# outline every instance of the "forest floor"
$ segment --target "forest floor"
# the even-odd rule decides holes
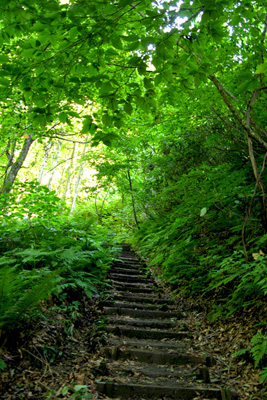
[[[0,351],[0,357],[7,365],[1,373],[0,386],[0,398],[5,400],[36,399],[102,399],[95,391],[95,377],[101,369],[101,358],[98,354],[99,347],[105,340],[105,328],[101,322],[99,301],[92,302],[82,295],[78,299],[80,306],[79,315],[73,316],[66,312],[69,305],[65,302],[65,309],[58,307],[52,300],[42,305],[42,312],[45,317],[34,324],[8,334],[2,333],[2,345]],[[180,297],[179,303],[183,302],[188,326],[193,333],[200,347],[214,356],[218,362],[211,374],[216,377],[216,383],[222,383],[239,393],[241,400],[262,400],[267,399],[267,384],[260,384],[259,371],[253,369],[253,360],[244,356],[232,359],[231,355],[241,348],[248,347],[254,327],[263,317],[266,322],[267,306],[261,306],[260,310],[252,307],[244,310],[226,321],[209,322],[206,317],[209,309],[210,300]]]

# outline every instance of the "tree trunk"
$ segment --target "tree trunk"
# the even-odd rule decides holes
[[[106,199],[109,193],[110,187],[108,187],[107,192],[105,195],[101,205],[100,213],[99,218],[99,222],[102,223],[103,207]]]
[[[123,221],[124,205],[124,193],[122,193],[121,204],[121,219],[120,228],[120,232],[122,235]]]
[[[38,179],[38,183],[41,184],[41,183],[43,176],[49,154],[49,152],[52,146],[52,141],[50,141],[45,147],[45,151],[42,165],[40,170]]]
[[[34,140],[32,137],[33,134],[28,134],[28,136],[24,141],[23,146],[17,159],[14,163],[12,163],[11,167],[7,173],[5,178],[4,181],[3,187],[2,187],[0,192],[3,193],[9,193],[20,169],[22,167],[23,163],[25,160],[29,151],[30,147]]]
[[[255,89],[250,100],[247,108],[247,112],[243,111],[243,114],[246,115],[246,118],[243,117],[234,106],[231,100],[233,97],[223,86],[218,79],[214,76],[209,76],[210,79],[214,84],[221,96],[226,105],[229,109],[237,122],[242,126],[246,133],[247,137],[249,153],[250,160],[252,165],[253,171],[255,177],[256,183],[259,187],[262,193],[261,202],[261,212],[262,226],[265,233],[267,232],[266,200],[266,190],[261,178],[261,175],[259,174],[254,155],[252,139],[259,144],[267,151],[267,143],[254,128],[255,123],[251,123],[251,119],[250,114],[254,103],[258,94],[262,88]],[[261,133],[267,134],[267,130]]]
[[[84,163],[83,158],[85,154],[86,150],[88,137],[86,137],[85,142],[84,148],[83,149],[82,156],[79,169],[78,175],[75,186],[74,191],[72,203],[71,208],[70,215],[73,214],[75,208],[77,196],[78,196],[80,184],[82,179],[83,173],[83,167]]]
[[[76,143],[74,143],[73,146],[72,150],[70,163],[67,170],[67,176],[66,180],[63,194],[62,199],[65,199],[66,197],[71,179],[71,174],[73,169],[75,153],[76,149]]]
[[[258,170],[254,154],[252,141],[250,137],[247,137],[248,141],[249,154],[254,174],[254,176],[256,180],[256,184],[260,189],[262,193],[261,200],[261,216],[262,224],[265,234],[267,231],[267,227],[266,206],[266,189],[264,184],[261,178],[261,175]]]
[[[128,178],[130,189],[132,201],[132,205],[134,218],[137,228],[140,229],[138,219],[137,221],[137,217],[135,205],[135,201],[133,193],[132,182],[130,172],[130,170],[128,166],[127,172]]]
[[[61,140],[60,142],[59,140],[55,155],[54,156],[52,165],[50,178],[47,186],[50,191],[52,188],[52,184],[54,179],[56,168],[58,161],[62,144]]]
[[[67,168],[67,162],[65,161],[61,170],[61,176],[60,181],[57,187],[57,194],[60,198],[60,195],[63,189],[63,187],[65,183],[65,176]],[[64,155],[63,153],[63,159],[67,160],[68,153],[68,149],[67,148]]]

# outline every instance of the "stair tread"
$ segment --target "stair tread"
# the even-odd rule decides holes
[[[144,396],[147,398],[151,398],[151,396],[160,396],[164,395],[164,399],[168,399],[168,396],[171,396],[170,399],[189,400],[193,400],[197,396],[201,395],[213,400],[217,399],[220,400],[227,397],[222,397],[223,388],[215,387],[208,387],[200,384],[172,383],[168,383],[164,382],[160,383],[150,383],[122,382],[118,383],[107,381],[96,383],[98,391],[109,396],[123,396],[123,398],[128,398],[124,396],[130,396],[131,399],[140,399],[140,396]],[[233,395],[231,398],[236,399],[237,397]]]
[[[120,315],[139,316],[149,317],[160,318],[164,319],[173,318],[178,319],[179,317],[179,313],[174,311],[175,312],[169,312],[157,310],[136,310],[131,308],[117,307],[104,307],[104,313],[107,314],[113,314],[115,313]]]

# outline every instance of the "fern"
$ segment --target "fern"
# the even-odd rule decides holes
[[[77,271],[69,267],[68,267],[66,271],[63,275],[64,275],[65,281],[64,287],[67,288],[69,286],[73,287],[74,288],[78,288],[83,289],[85,293],[89,298],[92,297],[93,293],[97,293],[96,285],[100,283],[98,277],[97,277],[92,274],[85,271],[81,271],[79,270]]]
[[[17,267],[6,266],[0,269],[0,329],[4,326],[16,324],[26,318],[26,313],[44,299],[55,289],[61,278],[59,275],[58,271],[49,272],[45,271],[37,276],[35,272],[31,275],[24,271],[20,272],[18,271]]]
[[[260,383],[266,382],[267,380],[267,367],[266,367],[261,370],[263,371],[260,371],[259,375],[261,376]]]
[[[255,369],[258,365],[263,363],[263,359],[267,354],[267,336],[265,335],[260,331],[255,335],[253,336],[250,342],[250,344],[248,348],[242,349],[236,352],[231,356],[236,357],[237,357],[242,355],[248,352],[252,355],[254,362],[254,367]],[[267,368],[264,368],[265,373],[266,375],[265,380],[267,377]]]
[[[251,351],[254,361],[254,367],[256,368],[263,359],[266,354],[267,356],[267,336],[265,336],[260,330],[257,334],[252,337],[251,342],[251,347],[252,345]]]

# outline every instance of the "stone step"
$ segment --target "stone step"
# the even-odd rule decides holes
[[[168,330],[158,329],[145,329],[137,328],[133,326],[113,325],[107,325],[106,330],[108,332],[118,336],[130,338],[147,339],[154,339],[158,340],[165,339],[172,339],[181,340],[185,338],[189,338],[192,336],[187,332],[182,331],[176,332]]]
[[[165,304],[167,305],[172,303],[171,299],[165,296],[161,296],[158,294],[151,294],[143,293],[142,296],[135,293],[120,293],[118,290],[117,293],[113,298],[115,301],[119,299],[121,300],[123,298],[124,301],[132,301],[136,303],[142,304],[143,303],[148,304],[146,303],[155,304],[159,304],[163,305]]]
[[[199,356],[192,354],[188,354],[184,352],[180,352],[172,350],[166,349],[162,351],[154,349],[153,350],[129,348],[121,348],[117,346],[113,346],[111,347],[105,347],[102,351],[104,356],[111,358],[113,360],[130,360],[147,363],[162,365],[185,365],[189,364],[210,366],[212,363],[211,357]]]
[[[181,315],[180,313],[176,312],[170,312],[154,310],[136,310],[132,308],[114,307],[104,307],[103,312],[107,315],[115,315],[113,314],[122,315],[127,315],[131,317],[140,317],[169,319],[173,318],[180,319]]]
[[[127,265],[131,264],[132,265],[137,265],[139,266],[144,265],[139,259],[126,257],[121,257],[113,264],[117,265],[121,265],[122,264]]]
[[[129,346],[139,348],[144,347],[142,348],[155,349],[153,348],[160,349],[171,349],[180,350],[185,348],[188,347],[188,346],[190,342],[190,348],[194,348],[193,344],[191,340],[192,339],[184,338],[184,342],[180,341],[176,342],[169,340],[165,341],[153,340],[142,340],[114,337],[109,337],[106,342],[110,345],[125,346]]]
[[[151,382],[151,378],[156,378],[158,383],[175,378],[175,380],[186,379],[187,383],[192,383],[197,380],[206,383],[210,383],[210,372],[208,367],[200,365],[182,365],[178,366],[166,365],[157,365],[144,363],[132,362],[130,363],[126,361],[118,360],[120,361],[107,361],[103,367],[103,362],[101,362],[100,368],[96,368],[95,375],[102,376],[102,380],[105,375],[108,377],[120,375],[120,378],[134,380],[138,382],[141,378],[143,383],[147,382]]]
[[[178,330],[179,325],[178,325],[177,321],[170,321],[153,319],[137,318],[132,318],[125,316],[122,315],[117,317],[111,316],[107,316],[106,320],[107,324],[116,325],[129,325],[133,327],[144,327],[153,329],[172,329],[176,328]],[[188,330],[186,325],[184,323],[180,330],[184,330],[182,331]]]
[[[153,294],[154,292],[153,288],[141,287],[136,287],[128,286],[130,287],[118,285],[114,285],[115,288],[117,293],[122,295],[123,294],[132,294],[139,293],[142,298],[142,294]]]
[[[146,271],[144,271],[138,268],[134,268],[132,269],[128,268],[116,267],[112,266],[109,271],[110,273],[123,274],[127,276],[132,275],[138,275],[142,277],[145,277],[146,275]]]
[[[154,280],[150,278],[142,277],[139,275],[133,275],[129,276],[129,274],[121,274],[113,273],[109,274],[109,280],[114,280],[120,282],[129,282],[133,283],[135,282],[144,283],[142,282],[148,283],[155,284],[155,282]]]
[[[134,256],[132,257],[128,255],[129,256],[123,255],[125,256],[120,256],[117,262],[125,262],[123,263],[129,262],[127,263],[131,262],[133,263],[142,264],[142,263],[139,258]]]
[[[153,285],[153,281],[152,283],[148,282],[138,282],[125,281],[127,282],[118,281],[115,279],[111,279],[108,281],[110,281],[112,286],[115,286],[123,288],[125,287],[126,288],[148,288],[153,290],[154,292],[156,287],[154,286]]]
[[[103,301],[101,304],[105,307],[115,307],[131,309],[149,310],[164,311],[166,312],[175,310],[175,306],[171,304],[170,305],[162,304],[148,304],[133,302],[124,301],[120,300],[106,300],[108,301]],[[179,311],[177,311],[177,314],[182,313]]]
[[[233,392],[231,397],[228,396],[229,391],[228,389],[210,388],[198,385],[188,385],[177,383],[176,384],[170,383],[166,386],[166,382],[162,385],[155,383],[148,384],[125,382],[118,383],[112,382],[97,382],[97,388],[98,392],[106,395],[110,398],[112,396],[118,396],[123,399],[157,399],[164,398],[164,400],[174,399],[185,400],[191,400],[201,397],[206,399],[219,400],[231,399],[232,400],[237,399]]]

